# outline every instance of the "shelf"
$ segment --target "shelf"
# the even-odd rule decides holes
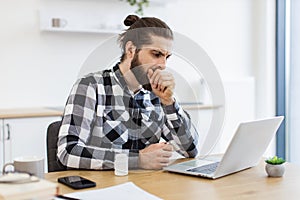
[[[113,18],[108,18],[104,19],[104,16],[100,15],[99,12],[93,11],[88,12],[88,10],[92,10],[92,5],[86,4],[91,6],[80,11],[80,5],[78,5],[72,9],[61,10],[63,9],[54,5],[47,7],[45,6],[39,9],[40,29],[43,32],[62,32],[85,33],[89,33],[112,34],[117,34],[121,33],[125,26]]]
[[[52,27],[48,27],[50,28],[41,28],[41,31],[54,32],[66,32],[83,33],[95,33],[112,34],[118,34],[122,32],[122,30],[120,30],[114,29],[116,30],[110,29],[100,29],[82,28],[63,28],[57,27],[59,28]]]
[[[221,107],[221,105],[217,105],[201,104],[185,104],[181,105],[184,110],[200,110],[213,109],[217,109]]]
[[[107,0],[87,1],[83,0],[73,1],[55,1],[47,0],[42,2],[39,12],[40,30],[43,32],[63,32],[86,33],[109,34],[119,34],[126,28],[123,24],[122,20],[128,13],[132,13],[136,8],[135,6],[130,6],[127,2],[118,0]],[[155,9],[160,8],[167,4],[176,2],[178,0],[150,0],[150,5],[148,9]],[[111,11],[113,8],[113,12]]]

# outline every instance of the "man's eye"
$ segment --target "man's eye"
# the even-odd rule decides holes
[[[156,58],[158,58],[162,55],[160,53],[153,53]]]

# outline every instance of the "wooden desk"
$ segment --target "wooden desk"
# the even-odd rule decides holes
[[[259,166],[237,173],[219,179],[213,180],[183,175],[161,171],[154,171],[138,170],[130,171],[128,176],[120,177],[114,175],[114,171],[83,171],[75,170],[49,173],[45,175],[46,179],[55,182],[58,177],[74,175],[79,175],[97,182],[97,188],[103,188],[131,181],[138,186],[146,191],[166,200],[175,200],[204,199],[265,199],[300,199],[300,167],[294,165],[286,162],[286,172],[282,178],[268,178],[264,169],[265,163],[262,161]],[[59,183],[60,192],[64,194],[66,193],[75,192],[75,191]]]

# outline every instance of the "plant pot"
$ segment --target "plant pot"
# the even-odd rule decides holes
[[[285,172],[285,168],[284,164],[275,165],[269,164],[267,163],[265,167],[265,169],[269,177],[279,177],[283,176],[284,172]]]

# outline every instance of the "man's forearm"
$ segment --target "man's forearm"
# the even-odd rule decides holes
[[[167,116],[167,122],[166,124],[170,131],[171,132],[167,133],[167,138],[174,140],[182,150],[180,153],[186,157],[195,157],[197,153],[197,147],[196,147],[198,140],[198,136],[197,132],[193,132],[191,120],[189,117],[177,103],[175,102],[173,105],[164,107],[164,110]]]

